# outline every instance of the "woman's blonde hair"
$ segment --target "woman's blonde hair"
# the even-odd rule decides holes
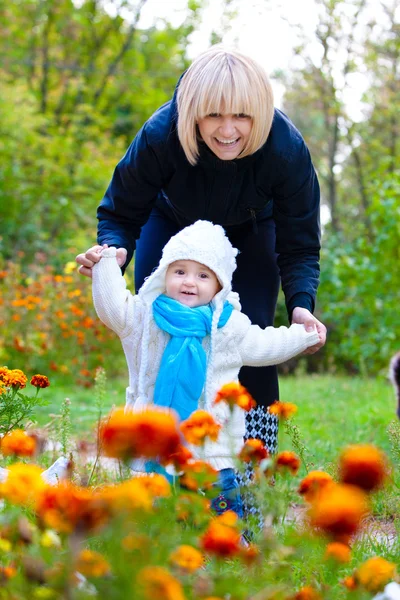
[[[229,50],[219,46],[214,46],[195,59],[180,81],[177,95],[178,113],[178,137],[189,163],[195,166],[199,155],[197,121],[212,113],[236,114],[244,113],[252,118],[252,127],[248,142],[238,158],[250,155],[257,151],[266,141],[271,128],[274,110],[272,88],[265,70],[254,60],[234,50]]]

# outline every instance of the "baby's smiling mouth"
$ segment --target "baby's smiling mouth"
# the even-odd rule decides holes
[[[187,291],[184,291],[180,292],[186,295],[197,295],[193,292]]]

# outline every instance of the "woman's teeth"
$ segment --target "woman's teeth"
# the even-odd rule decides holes
[[[218,142],[225,145],[231,145],[237,142],[239,138],[236,138],[232,140],[223,140],[216,138],[215,138],[217,141]]]

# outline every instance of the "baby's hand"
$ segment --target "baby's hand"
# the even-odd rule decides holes
[[[101,253],[103,249],[108,248],[107,244],[102,245],[104,246],[96,245],[90,248],[84,253],[82,253],[76,256],[76,261],[80,266],[78,270],[80,274],[92,278],[92,270],[93,266],[101,260]],[[117,262],[120,267],[124,265],[126,261],[127,252],[125,248],[120,248],[116,250],[116,256]]]
[[[298,323],[303,324],[307,331],[313,331],[316,327],[319,338],[319,342],[313,346],[304,351],[304,354],[313,354],[323,347],[326,341],[327,330],[324,324],[317,319],[306,309],[300,307],[296,307],[293,311],[292,316],[292,323]]]

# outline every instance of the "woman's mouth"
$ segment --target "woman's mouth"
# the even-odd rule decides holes
[[[219,145],[223,147],[228,148],[232,147],[239,142],[240,138],[240,137],[227,140],[218,138],[215,137],[214,139],[218,144]]]

